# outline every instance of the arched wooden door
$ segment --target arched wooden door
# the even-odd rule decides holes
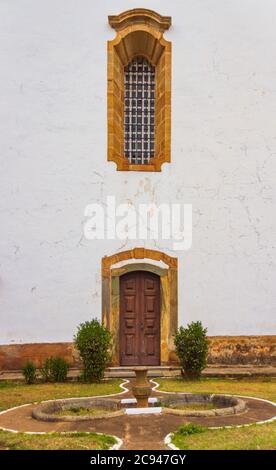
[[[145,271],[135,271],[122,275],[120,279],[120,364],[128,366],[131,365],[160,365],[160,280],[159,276],[153,273]]]

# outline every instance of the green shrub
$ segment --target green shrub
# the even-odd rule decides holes
[[[188,328],[180,327],[174,339],[174,341],[176,348],[176,352],[179,358],[181,367],[187,378],[196,379],[200,378],[201,373],[207,364],[208,344],[208,340],[206,335],[207,329],[203,328],[203,324],[199,321],[197,322],[193,322],[186,327]]]
[[[181,436],[185,436],[194,434],[201,433],[207,431],[208,428],[198,425],[192,424],[194,423],[188,423],[190,424],[180,426],[177,431],[177,434],[181,434]]]
[[[22,372],[24,376],[25,380],[27,384],[31,384],[35,383],[36,375],[36,368],[33,362],[32,361],[28,361],[24,366],[22,369]]]
[[[67,375],[68,374],[69,366],[67,362],[61,357],[50,357],[45,360],[42,366],[41,370],[41,374],[45,382],[62,382],[66,381]]]
[[[47,358],[43,363],[40,372],[42,377],[45,382],[50,382],[51,380],[51,358]]]
[[[75,344],[80,354],[83,366],[82,375],[82,379],[86,382],[98,382],[103,378],[105,369],[110,359],[111,334],[105,327],[101,325],[97,319],[93,319],[92,321],[88,321],[79,325],[77,332],[74,338]]]
[[[69,368],[69,366],[65,359],[61,357],[54,357],[53,359],[52,357],[51,368],[51,376],[53,381],[56,382],[64,382],[66,381]]]

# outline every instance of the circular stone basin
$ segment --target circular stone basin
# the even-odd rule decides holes
[[[122,415],[124,412],[120,407],[120,401],[117,400],[94,398],[83,398],[79,399],[53,400],[42,403],[32,410],[32,417],[38,420],[51,422],[74,421],[82,421],[113,417]]]
[[[194,417],[202,417],[223,416],[241,413],[246,411],[246,404],[242,399],[232,396],[208,394],[181,394],[177,395],[171,395],[161,398],[157,405],[162,407],[162,411],[163,413]]]

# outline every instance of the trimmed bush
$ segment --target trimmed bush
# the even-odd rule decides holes
[[[24,376],[25,380],[27,384],[34,384],[36,379],[36,368],[33,362],[32,361],[28,361],[24,366],[22,369],[22,372]]]
[[[41,374],[45,382],[62,382],[66,381],[69,368],[69,366],[67,362],[61,357],[50,357],[52,358],[47,358],[44,362],[41,369]]]
[[[176,352],[179,358],[182,369],[187,378],[196,379],[200,378],[202,370],[206,367],[207,363],[208,346],[207,329],[203,327],[202,323],[200,321],[196,322],[193,322],[186,327],[180,327],[175,336],[174,341],[176,348]]]
[[[105,369],[110,359],[111,334],[103,325],[102,326],[96,318],[91,321],[88,321],[79,325],[77,332],[74,338],[75,344],[80,354],[83,366],[82,375],[82,379],[86,382],[98,382],[103,378]]]

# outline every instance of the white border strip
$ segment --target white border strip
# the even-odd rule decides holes
[[[129,415],[133,415],[150,414],[158,414],[162,413],[162,408],[160,407],[148,407],[146,408],[126,408],[125,410],[125,414]]]
[[[122,447],[123,443],[123,440],[114,435],[110,435],[116,440],[116,444],[115,444],[111,447],[107,450],[118,450]]]
[[[164,444],[168,446],[170,449],[175,450],[180,450],[179,448],[172,443],[172,437],[173,433],[170,433],[166,435],[164,440]]]
[[[128,398],[124,399],[121,399],[121,404],[136,404],[137,402],[136,398]],[[156,397],[149,397],[148,399],[148,403],[153,404],[158,402],[158,398]]]

